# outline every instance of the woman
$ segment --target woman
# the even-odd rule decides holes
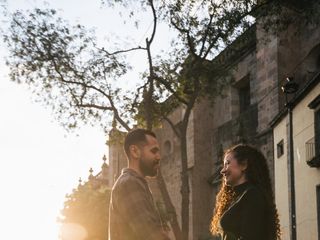
[[[266,159],[260,151],[248,145],[239,144],[226,151],[224,158],[224,165],[221,171],[223,178],[222,186],[217,196],[214,214],[211,224],[211,232],[216,235],[220,234],[223,240],[280,240],[280,226],[277,212],[273,197],[273,193]]]

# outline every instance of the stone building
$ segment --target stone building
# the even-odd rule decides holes
[[[113,182],[114,181],[110,180],[111,173],[113,172],[109,166],[110,165],[106,163],[107,159],[108,158],[104,155],[102,161],[103,159],[103,163],[101,166],[101,170],[95,175],[93,175],[93,170],[94,169],[90,168],[89,173],[87,184],[89,181],[93,188],[99,188],[102,186],[106,188],[111,189]],[[82,181],[80,178],[79,180],[80,186]]]
[[[190,117],[187,137],[188,153],[188,169],[190,189],[190,227],[189,240],[211,239],[209,228],[216,194],[220,185],[220,173],[223,151],[235,143],[245,142],[256,146],[262,151],[268,160],[271,176],[274,182],[277,202],[280,206],[281,224],[284,230],[287,226],[286,217],[286,205],[281,205],[282,195],[278,193],[287,189],[277,188],[283,180],[274,168],[279,166],[274,164],[274,131],[270,124],[284,107],[285,99],[281,89],[286,77],[291,76],[297,80],[302,88],[319,68],[319,61],[320,27],[316,25],[301,26],[297,24],[290,26],[284,31],[279,34],[267,34],[258,23],[237,39],[226,49],[217,56],[213,61],[226,62],[230,65],[230,73],[231,83],[225,87],[221,96],[216,96],[214,102],[204,99],[198,102],[194,108]],[[181,209],[181,175],[180,144],[178,139],[168,123],[163,122],[162,127],[157,131],[162,153],[161,170],[164,178],[172,201],[179,217]],[[178,107],[168,116],[174,124],[178,125],[182,118],[184,111],[183,107]],[[110,156],[110,161],[115,161],[111,168],[118,166],[120,160],[114,155]],[[304,188],[300,183],[297,187]],[[318,176],[314,177],[319,180]]]
[[[123,144],[124,138],[126,133],[121,131],[117,129],[116,124],[114,121],[112,130],[109,133],[108,147],[109,149],[109,166],[111,170],[109,176],[109,180],[112,186],[115,181],[120,175],[123,168],[127,167],[127,159],[123,148]]]

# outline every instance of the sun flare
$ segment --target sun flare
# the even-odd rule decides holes
[[[60,233],[60,239],[63,240],[82,240],[86,239],[87,235],[88,235],[86,229],[80,225],[75,223],[65,223],[61,226]]]

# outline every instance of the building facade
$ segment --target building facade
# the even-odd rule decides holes
[[[295,96],[291,101],[293,105],[292,115],[293,137],[294,181],[295,185],[296,229],[297,235],[297,239],[305,239],[316,240],[320,239],[319,231],[320,223],[320,163],[320,134],[319,130],[320,126],[320,67],[315,76],[308,81]],[[275,171],[275,177],[276,181],[275,190],[276,202],[279,212],[283,235],[284,240],[290,239],[290,215],[289,202],[292,200],[288,194],[288,183],[289,179],[288,175],[289,147],[289,120],[287,112],[285,111],[277,116],[273,124],[274,139]]]
[[[288,203],[287,179],[284,173],[286,153],[282,155],[281,160],[277,158],[276,147],[278,140],[286,138],[286,120],[281,120],[275,128],[270,126],[283,110],[285,103],[285,97],[281,90],[286,77],[291,76],[299,82],[300,88],[304,88],[319,70],[320,30],[320,25],[300,25],[296,23],[287,27],[286,31],[276,34],[266,33],[259,22],[241,36],[231,45],[217,56],[211,63],[221,62],[228,63],[230,81],[224,89],[221,95],[214,97],[214,102],[208,99],[203,99],[196,104],[190,117],[187,135],[189,190],[190,188],[189,240],[196,240],[213,239],[209,230],[216,195],[220,187],[220,172],[222,163],[223,151],[233,145],[241,142],[253,145],[260,149],[267,158],[275,191],[275,196],[280,216],[280,222],[284,235],[284,239],[288,239]],[[320,177],[318,169],[309,167],[301,160],[304,166],[296,177],[297,209],[297,219],[301,220],[298,225],[298,239],[318,239],[316,203],[318,187],[320,183]],[[180,142],[168,122],[163,122],[161,127],[156,130],[159,140],[162,154],[161,171],[179,220],[181,212],[181,175]],[[116,153],[120,148],[110,145],[109,150],[110,167],[118,173],[119,167],[123,162]],[[181,106],[173,110],[168,117],[174,125],[178,125],[182,119],[185,109]],[[296,141],[295,149],[299,146],[300,160],[306,153],[305,143],[313,137],[311,131],[308,136]],[[302,116],[309,116],[313,119],[312,110],[308,109],[308,114],[301,110],[295,110],[296,122]],[[308,125],[311,130],[315,120],[300,120],[301,131]],[[304,196],[310,196],[313,202],[310,209],[305,210]],[[319,93],[319,88],[314,88],[313,92],[305,101],[310,103]]]

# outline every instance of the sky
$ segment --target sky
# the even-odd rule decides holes
[[[65,131],[53,117],[49,109],[34,101],[34,97],[28,87],[11,82],[8,77],[8,70],[4,63],[7,52],[5,47],[0,40],[0,154],[0,187],[1,191],[0,210],[0,239],[13,240],[27,239],[40,240],[57,240],[59,231],[56,219],[63,206],[66,194],[71,192],[73,188],[77,187],[79,177],[86,180],[89,175],[89,168],[93,168],[94,174],[99,173],[103,155],[107,154],[106,135],[100,128],[96,127],[85,126],[71,134]],[[146,15],[140,28],[136,29],[131,26],[124,27],[121,20],[115,20],[118,16],[118,11],[101,8],[100,0],[67,0],[47,0],[46,6],[60,9],[60,14],[72,23],[78,23],[95,28],[99,41],[103,42],[109,36],[120,35],[130,35],[132,43],[142,43],[147,35],[151,25],[150,16]],[[8,0],[9,10],[30,8],[44,6],[43,2],[38,0]],[[127,86],[131,78],[137,77],[138,72],[144,68],[144,56],[134,53],[130,55],[130,60],[137,63],[134,67],[134,73],[124,80]],[[161,41],[155,43],[155,47],[164,45],[165,41],[169,42],[166,32],[161,34]]]

